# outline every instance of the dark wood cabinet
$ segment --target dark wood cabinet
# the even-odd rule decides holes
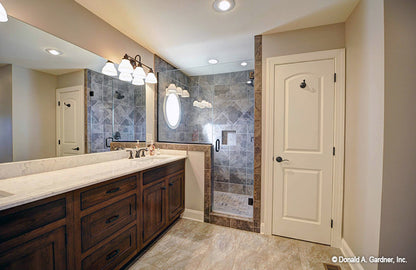
[[[73,256],[73,242],[70,237],[72,224],[72,194],[64,194],[2,211],[0,211],[0,269],[43,269],[69,269],[73,267],[73,262],[67,259]]]
[[[8,270],[37,269],[42,270],[67,269],[66,248],[66,232],[65,227],[61,227],[46,234],[39,236],[12,249],[7,251],[7,253],[0,255],[0,269]]]
[[[153,185],[143,189],[143,209],[142,213],[143,217],[143,243],[145,244],[151,240],[156,234],[162,230],[166,223],[166,195],[167,189],[165,180],[157,182]]]
[[[183,173],[181,173],[168,178],[168,220],[171,221],[176,218],[178,214],[179,214],[183,211],[184,207],[184,177]]]
[[[78,270],[95,269],[120,269],[178,218],[184,212],[184,159],[140,172],[110,180],[60,195],[2,211],[0,211],[0,269],[74,269]]]

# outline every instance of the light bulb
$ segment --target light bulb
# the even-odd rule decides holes
[[[127,59],[122,59],[122,60],[118,68],[119,72],[124,73],[129,73],[129,74],[133,73],[133,68],[129,60]]]
[[[125,72],[121,72],[119,76],[119,79],[123,81],[130,82],[132,81],[132,75],[129,73]]]
[[[145,79],[146,77],[146,75],[143,68],[140,66],[139,66],[135,68],[133,72],[133,77],[136,78]]]
[[[134,85],[140,86],[145,84],[143,78],[135,77],[134,78],[132,82],[133,86]]]
[[[221,12],[225,12],[230,10],[234,8],[235,4],[234,0],[215,0],[213,4],[213,7],[216,11]]]
[[[152,84],[156,84],[157,82],[157,80],[155,75],[152,70],[148,73],[148,74],[145,80],[146,82],[147,83]]]
[[[5,9],[0,2],[0,22],[7,22],[8,20],[8,18],[7,13]]]
[[[113,62],[109,61],[108,60],[102,69],[102,73],[109,76],[117,76],[117,74],[118,74]]]

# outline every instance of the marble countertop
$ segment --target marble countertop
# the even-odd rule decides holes
[[[131,160],[127,159],[122,159],[65,169],[0,180],[0,210],[3,210],[35,201],[71,191],[102,182],[122,176],[137,172],[186,158],[186,155],[161,155],[159,156]]]

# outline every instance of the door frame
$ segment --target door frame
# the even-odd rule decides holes
[[[62,93],[75,91],[75,90],[80,92],[81,108],[82,122],[82,126],[81,130],[82,134],[82,140],[80,145],[80,149],[83,155],[84,153],[85,155],[85,134],[86,130],[85,125],[85,107],[84,90],[84,86],[82,85],[77,85],[79,86],[74,86],[62,88],[57,88],[55,91],[55,97],[56,101],[55,105],[56,111],[56,136],[55,140],[56,146],[56,156],[60,158],[60,146],[58,143],[59,138],[61,137],[60,130],[60,111],[58,108],[58,93]]]
[[[273,133],[274,117],[274,90],[274,66],[278,65],[312,61],[330,59],[334,59],[335,65],[334,69],[336,74],[335,91],[334,118],[334,146],[336,149],[336,154],[333,160],[333,182],[332,205],[331,215],[333,222],[333,227],[331,231],[331,237],[330,244],[334,247],[341,247],[343,210],[344,161],[344,140],[345,135],[344,131],[345,119],[345,49],[329,50],[266,58],[266,82],[265,93],[263,101],[265,105],[265,117],[263,126],[264,138],[264,142],[263,146],[264,152],[264,196],[264,234],[272,235],[273,209],[272,201],[273,195],[273,168],[274,160],[273,145],[274,131]]]

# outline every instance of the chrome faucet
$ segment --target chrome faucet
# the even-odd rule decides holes
[[[135,158],[136,156],[136,158],[145,157],[145,152],[149,151],[148,150],[147,148],[140,148],[136,150]],[[141,156],[140,154],[141,152]]]

